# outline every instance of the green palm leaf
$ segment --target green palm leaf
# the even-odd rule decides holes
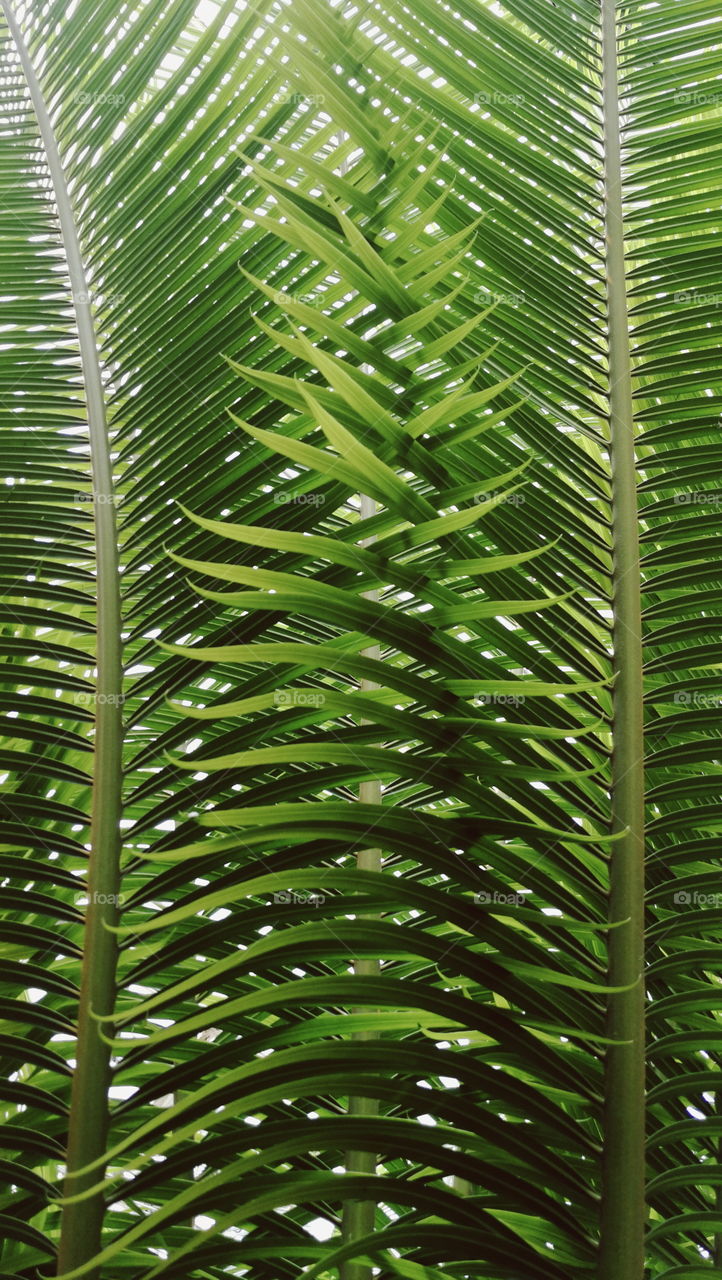
[[[2,657],[0,774],[2,1152],[0,1276],[148,1280],[152,1276],[454,1280],[698,1278],[722,1262],[715,836],[719,827],[718,371],[718,22],[700,1],[613,4],[608,0],[357,6],[173,1],[166,7],[48,2],[1,18],[0,170],[5,326],[0,352]]]

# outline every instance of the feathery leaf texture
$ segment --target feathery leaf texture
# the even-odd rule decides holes
[[[98,688],[93,478],[75,309],[48,163],[11,26],[0,17],[0,222],[6,323],[0,348],[2,657],[0,777],[2,1147],[0,1276],[34,1280],[56,1273],[63,1210],[105,1206],[101,1238],[84,1237],[63,1280],[149,1280],[153,1276],[335,1279],[350,1260],[408,1280],[563,1280],[595,1273],[599,1239],[610,924],[614,538],[599,0],[336,5],[314,0],[116,5],[52,0],[17,10],[62,158],[91,292],[105,391],[119,536],[125,656],[123,845],[114,1015],[94,1018],[112,1067],[108,1145],[78,1193],[63,1175],[80,993]],[[635,409],[646,695],[649,1280],[702,1277],[722,1261],[718,872],[719,790],[719,419],[719,21],[700,0],[628,1],[617,9],[625,276]],[[344,1201],[374,1201],[374,1234],[349,1242],[341,1231]],[[346,1173],[349,1150],[375,1154],[375,1175]],[[381,848],[382,872],[356,870],[357,850]],[[360,784],[381,780],[381,803],[359,802]],[[375,1116],[349,1115],[350,1097],[374,1099]],[[362,959],[382,961],[377,976],[352,971]]]

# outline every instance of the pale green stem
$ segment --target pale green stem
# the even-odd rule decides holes
[[[91,457],[97,567],[97,656],[96,709],[87,911],[81,984],[75,1070],[73,1078],[67,1161],[66,1193],[82,1190],[102,1178],[102,1168],[97,1168],[90,1177],[77,1177],[75,1172],[102,1155],[106,1147],[110,1069],[109,1047],[99,1039],[98,1025],[90,1013],[111,1014],[114,1004],[117,943],[104,924],[116,921],[119,870],[122,745],[122,664],[118,556],[112,471],[103,386],[89,291],[72,205],[51,119],[24,38],[8,0],[2,0],[3,13],[14,41],[38,123],[52,186],[75,310],[86,403]],[[101,1193],[63,1209],[58,1265],[61,1273],[89,1260],[99,1250],[104,1207]],[[90,1280],[98,1276],[95,1269],[87,1273]]]
[[[612,794],[612,830],[623,835],[611,846],[609,921],[623,923],[609,932],[609,983],[629,989],[608,998],[607,1034],[620,1044],[607,1048],[605,1071],[604,1146],[599,1280],[642,1280],[644,1273],[645,1106],[644,991],[644,781],[642,704],[643,690],[640,579],[635,444],[623,217],[616,4],[613,0],[602,0],[605,223],[607,264],[613,528],[613,631],[614,659]]]
[[[343,1206],[342,1231],[345,1243],[359,1239],[374,1232],[376,1207],[375,1201],[346,1201]],[[376,1170],[376,1157],[372,1151],[349,1151],[346,1155],[346,1169],[348,1173],[374,1174]],[[349,1100],[349,1114],[356,1116],[376,1117],[379,1108],[377,1099],[351,1096]],[[341,1280],[371,1280],[371,1269],[365,1264],[351,1260],[340,1265]],[[357,853],[357,869],[378,872],[382,870],[382,855],[380,849],[366,849]],[[359,802],[367,804],[382,804],[381,781],[371,780],[359,784]],[[374,958],[355,960],[354,973],[359,976],[379,976],[380,962]],[[376,511],[376,502],[363,494],[360,499],[362,521],[372,517]],[[363,656],[377,660],[381,657],[379,645],[373,645],[363,650]],[[381,687],[376,683],[363,679],[360,683],[360,691],[369,691]],[[357,1032],[352,1038],[358,1040],[373,1038],[373,1033]],[[368,591],[364,598],[378,600],[378,591]],[[365,539],[360,545],[368,546],[372,539]]]

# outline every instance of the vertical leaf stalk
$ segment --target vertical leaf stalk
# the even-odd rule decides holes
[[[375,1201],[344,1201],[342,1213],[342,1236],[345,1244],[373,1233],[375,1224]],[[348,1151],[346,1155],[346,1169],[349,1174],[361,1173],[374,1174],[376,1170],[376,1160],[373,1153],[364,1151]],[[351,1259],[340,1265],[340,1280],[371,1280],[371,1269],[364,1264]],[[381,871],[382,858],[380,849],[367,849],[357,853],[357,870]],[[378,1100],[351,1096],[348,1105],[348,1114],[374,1116],[378,1114]],[[359,803],[381,804],[381,786],[379,781],[372,780],[359,783]],[[380,970],[380,963],[374,959],[355,961],[354,974],[365,976],[377,976]],[[365,520],[377,513],[375,500],[366,495],[360,495],[361,519]],[[363,656],[380,659],[380,647],[375,645],[365,650]],[[361,680],[361,692],[379,687],[373,681]],[[340,129],[337,142],[341,147],[347,139],[345,131]],[[347,162],[343,159],[337,171],[342,177],[347,171]],[[353,1038],[359,1040],[369,1039],[369,1033],[359,1032]],[[371,599],[378,599],[378,592],[370,591],[365,595]],[[373,539],[363,540],[362,545],[368,545]],[[363,372],[368,372],[367,366],[362,366]]]
[[[342,1232],[345,1243],[370,1235],[374,1231],[376,1206],[374,1201],[345,1201],[343,1207]],[[376,1170],[376,1155],[371,1151],[349,1151],[346,1155],[346,1171],[351,1174],[374,1174]],[[356,1116],[378,1116],[378,1099],[352,1096],[349,1100],[349,1114]],[[357,869],[378,872],[382,870],[382,855],[380,849],[366,849],[357,853]],[[371,1269],[365,1264],[350,1260],[341,1265],[341,1280],[371,1280]],[[359,783],[359,802],[369,804],[380,804],[382,799],[380,780],[370,780]],[[355,960],[353,973],[363,976],[378,976],[381,966],[376,958]],[[363,494],[360,499],[362,521],[376,514],[375,500]],[[363,657],[380,659],[380,646],[373,645],[363,651]],[[362,692],[378,688],[378,684],[362,679],[360,687]],[[357,1040],[373,1038],[373,1034],[361,1031],[352,1036]],[[364,597],[378,600],[378,591],[368,591]],[[373,540],[367,539],[360,545],[367,546]]]
[[[612,830],[618,835],[611,852],[609,914],[610,923],[622,922],[609,933],[609,983],[628,988],[608,998],[607,1035],[617,1043],[606,1051],[601,1246],[599,1280],[642,1280],[644,1269],[644,1166],[645,1134],[644,1077],[644,794],[642,634],[635,443],[623,217],[618,58],[619,37],[615,0],[602,0],[602,33],[605,226],[607,267],[613,531],[613,636],[614,658],[612,793]]]
[[[119,875],[122,748],[122,663],[118,555],[112,471],[103,386],[88,285],[72,205],[52,123],[25,39],[8,0],[2,0],[3,12],[18,53],[37,121],[52,185],[74,305],[85,394],[91,459],[97,575],[96,700],[88,894],[75,1067],[72,1090],[65,1194],[75,1193],[98,1181],[103,1170],[97,1169],[87,1178],[75,1174],[105,1151],[108,1122],[109,1048],[101,1041],[93,1015],[113,1012],[117,947],[115,937],[105,926],[116,921]],[[63,1209],[58,1272],[68,1271],[90,1259],[99,1250],[104,1206],[101,1193]],[[93,1280],[97,1273],[90,1271],[87,1280]]]

